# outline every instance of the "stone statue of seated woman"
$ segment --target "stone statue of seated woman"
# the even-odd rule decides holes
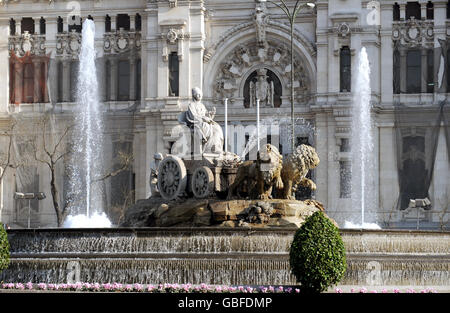
[[[195,153],[212,153],[219,154],[223,152],[223,146],[224,140],[222,128],[218,123],[213,120],[215,115],[216,110],[207,111],[207,109],[201,101],[202,97],[202,92],[200,88],[196,87],[192,89],[192,102],[188,105],[188,110],[180,114],[179,119],[180,123],[187,125],[190,131],[191,138],[184,138],[187,134],[184,132],[178,140],[174,144],[172,148],[172,154],[179,154],[180,151],[187,151],[183,145],[189,144],[193,139],[194,145],[199,145],[194,148]]]

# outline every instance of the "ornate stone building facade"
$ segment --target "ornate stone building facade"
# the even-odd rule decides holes
[[[289,120],[291,82],[290,27],[283,12],[266,0],[108,0],[79,1],[19,0],[1,0],[0,9],[0,128],[15,116],[38,116],[50,110],[62,119],[69,119],[73,107],[82,20],[89,18],[95,22],[98,66],[102,105],[109,114],[107,129],[107,152],[113,156],[117,148],[125,146],[135,155],[128,188],[134,191],[134,200],[150,197],[150,165],[156,152],[170,153],[171,146],[177,139],[175,130],[178,123],[178,116],[188,105],[192,88],[198,86],[203,90],[205,106],[217,108],[216,119],[222,126],[224,119],[224,99],[228,98],[228,150],[242,155],[256,121],[255,98],[262,100],[261,117],[265,125],[280,125],[277,135],[269,135],[264,139],[273,143],[278,140],[282,153],[289,153],[289,141],[283,121]],[[399,102],[419,115],[439,106],[447,94],[446,72],[437,70],[446,64],[450,19],[447,1],[406,1],[316,0],[314,8],[304,7],[296,18],[293,38],[294,52],[294,79],[296,126],[296,142],[314,145],[322,162],[313,174],[318,187],[314,195],[341,224],[352,214],[348,181],[351,111],[358,52],[366,46],[371,66],[371,82],[376,162],[374,182],[377,221],[386,227],[416,221],[397,208],[400,190],[394,107]],[[437,136],[436,153],[429,193],[433,209],[420,215],[420,223],[436,227],[449,219],[446,211],[450,201],[449,154],[443,129]],[[13,197],[17,187],[14,171],[9,171],[1,183],[0,220],[11,225],[20,220],[20,211]],[[36,204],[35,227],[54,226],[56,222],[48,197]],[[43,167],[37,169],[40,188],[48,188],[47,170]],[[108,188],[110,195],[116,193],[112,181]],[[296,1],[287,1],[292,7]],[[110,156],[105,162],[114,162]],[[8,139],[2,138],[4,147]]]

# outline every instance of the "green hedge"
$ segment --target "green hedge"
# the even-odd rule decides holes
[[[344,245],[338,229],[321,211],[318,211],[306,219],[304,224],[296,231],[290,250],[290,261],[291,271],[301,285],[302,292],[310,292],[315,293],[325,291],[331,286],[337,284],[343,277],[346,270],[346,258]]]
[[[8,267],[9,263],[10,253],[9,251],[10,247],[8,240],[6,231],[1,223],[0,224],[0,272]]]

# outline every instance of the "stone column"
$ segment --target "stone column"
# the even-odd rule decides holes
[[[111,57],[110,60],[111,70],[110,68],[111,73],[110,78],[110,101],[117,101],[117,90],[118,76],[117,78],[118,72],[118,61],[116,57]]]
[[[133,54],[131,54],[129,59],[130,73],[130,81],[129,96],[129,100],[131,101],[135,101],[136,99],[136,62],[135,55]]]
[[[428,74],[427,76],[428,71],[427,60],[427,49],[423,47],[422,46],[421,53],[421,92],[423,93],[427,93],[427,80]],[[423,9],[423,5],[422,3],[422,7]]]
[[[405,48],[401,47],[400,49],[399,47],[400,59],[400,93],[406,93],[406,84],[407,76],[406,78],[407,72],[406,52]]]
[[[16,25],[15,23],[16,31],[16,35],[21,35],[21,17],[19,17],[15,18]]]
[[[130,31],[134,31],[136,30],[135,23],[135,15],[133,14],[131,14],[129,15],[130,19]]]
[[[34,34],[40,34],[40,19],[41,18],[37,17],[33,20],[34,22]]]
[[[63,74],[62,72],[63,77],[62,78],[62,101],[65,102],[70,102],[70,63],[71,63],[69,59],[63,59],[62,62],[63,69],[62,70]]]
[[[14,69],[15,73],[14,74],[15,79],[14,84],[14,93],[15,103],[22,103],[23,99],[22,100],[23,90],[23,66],[21,62],[15,61],[14,65]]]
[[[32,61],[34,68],[34,81],[33,88],[34,86],[33,101],[35,103],[40,103],[42,100],[41,83],[42,77],[41,71],[41,67],[42,61],[38,58],[33,58]]]
[[[422,2],[421,4],[420,2],[421,10],[421,17],[422,19],[426,19],[427,14],[426,5],[427,7],[427,2]]]
[[[400,18],[401,20],[405,20],[406,14],[406,5],[405,3],[401,3],[399,4],[400,8]]]
[[[116,23],[117,15],[112,15],[111,13],[110,17],[111,21],[111,32],[115,32],[116,30]]]

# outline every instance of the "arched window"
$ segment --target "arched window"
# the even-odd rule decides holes
[[[345,46],[341,48],[340,55],[340,92],[350,92],[351,90],[351,52],[348,46]]]
[[[280,107],[281,105],[282,88],[281,81],[275,73],[268,69],[260,69],[251,73],[247,79],[244,85],[244,89],[243,93],[244,97],[244,107],[248,108],[255,105],[252,100],[257,98],[261,101],[259,105],[263,106],[276,107]],[[273,97],[273,103],[271,102]]]

